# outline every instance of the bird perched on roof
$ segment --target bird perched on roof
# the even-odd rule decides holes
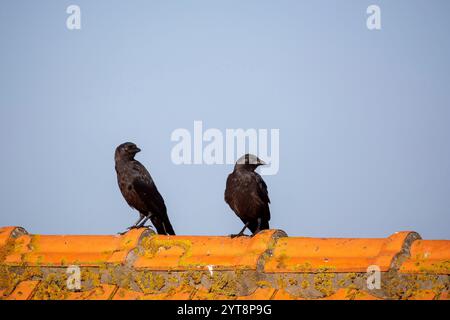
[[[169,220],[164,200],[158,190],[150,174],[140,162],[134,159],[135,155],[141,151],[134,143],[127,142],[118,146],[115,151],[115,168],[117,175],[118,182],[120,190],[127,203],[133,208],[140,212],[140,217],[133,226],[129,227],[128,229],[143,227],[149,218],[159,234],[163,234],[176,235]]]
[[[244,154],[236,163],[233,171],[228,177],[226,182],[225,197],[225,201],[241,220],[244,224],[244,228],[237,234],[230,236],[234,237],[243,235],[246,228],[249,228],[253,235],[264,229],[269,229],[270,212],[269,207],[270,200],[268,195],[267,186],[259,174],[255,170],[258,166],[266,164],[257,157],[251,154]]]

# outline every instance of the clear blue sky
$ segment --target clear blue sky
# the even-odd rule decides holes
[[[174,165],[171,161],[171,132],[179,127],[192,130],[193,120],[202,120],[205,128],[280,128],[280,169],[277,175],[265,177],[272,202],[272,227],[283,229],[291,236],[339,237],[385,237],[398,230],[415,230],[428,239],[450,238],[450,13],[450,1],[375,0],[331,1],[233,1],[99,1],[10,1],[0,4],[0,139],[1,147],[0,186],[0,225],[19,225],[34,233],[116,233],[136,221],[137,213],[125,204],[117,186],[113,158],[114,149],[120,142],[133,141],[143,150],[137,157],[149,170],[166,202],[171,220],[178,234],[220,235],[238,232],[242,224],[223,201],[226,176],[233,168],[229,165]],[[82,14],[82,30],[72,32],[66,28],[66,7],[71,4],[80,5]],[[371,3],[381,6],[382,31],[369,31],[366,27],[366,9]]]

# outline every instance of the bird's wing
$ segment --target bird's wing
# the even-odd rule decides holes
[[[230,204],[232,200],[231,196],[234,191],[232,187],[233,179],[233,177],[231,173],[227,178],[226,184],[226,188],[224,194],[224,199],[227,204]]]
[[[141,199],[146,205],[152,215],[151,220],[157,230],[158,234],[170,234],[175,235],[175,233],[168,217],[167,210],[163,199],[161,195],[153,182],[149,183],[142,179],[138,178],[133,181],[133,186],[135,190],[138,194]]]
[[[161,195],[157,189],[154,183],[149,183],[141,178],[137,178],[133,180],[133,187],[135,191],[136,191],[140,198],[146,205],[152,213],[158,215],[162,218],[167,215],[167,210],[163,199]]]
[[[265,224],[266,222],[268,226],[268,222],[270,219],[270,211],[269,206],[270,200],[268,194],[267,186],[263,179],[262,178],[258,173],[255,173],[257,185],[257,192],[260,199],[262,200],[263,204],[263,217],[265,220]]]
[[[262,200],[266,203],[270,203],[270,200],[268,194],[267,185],[259,174],[255,173],[256,180],[258,189],[258,193]]]

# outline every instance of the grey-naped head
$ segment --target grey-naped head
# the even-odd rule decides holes
[[[142,151],[134,143],[130,142],[126,142],[121,144],[116,148],[115,153],[115,159],[116,161],[121,160],[130,160],[134,159],[135,155],[139,152]]]
[[[235,168],[237,169],[242,168],[254,170],[259,166],[262,165],[266,165],[266,163],[253,154],[246,154],[242,156],[236,161]]]

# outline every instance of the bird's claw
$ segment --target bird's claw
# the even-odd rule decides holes
[[[256,235],[260,232],[261,232],[261,230],[257,230],[249,237],[254,237]]]
[[[242,233],[238,233],[240,234],[231,234],[230,236],[231,238],[244,237],[249,237],[249,236]]]
[[[127,227],[125,231],[121,232],[119,232],[116,234],[123,235],[127,233],[127,232],[133,229],[135,229],[139,227],[135,225],[132,226],[128,227]]]
[[[126,231],[120,232],[119,232],[116,234],[122,235],[126,234],[128,232],[133,229],[145,228],[146,229],[150,230],[156,233],[155,231],[152,227],[148,226],[131,226],[127,228],[126,227]]]

